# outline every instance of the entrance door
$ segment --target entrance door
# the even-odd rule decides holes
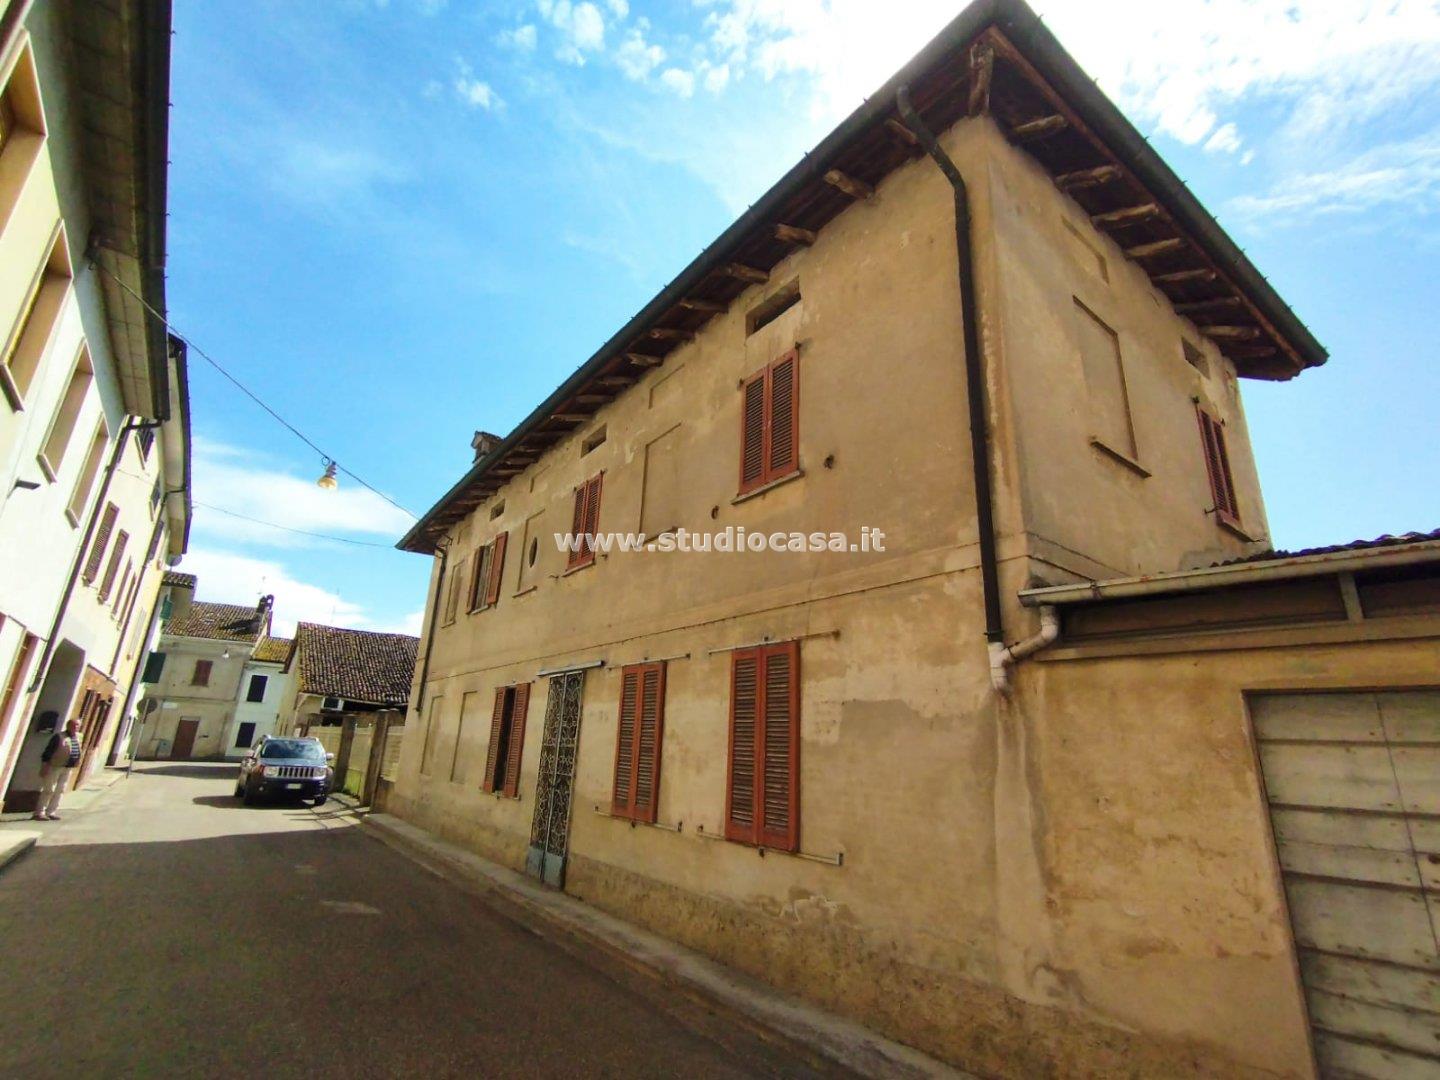
[[[1440,760],[1440,691],[1271,695],[1255,697],[1250,704],[1320,1073],[1325,1077],[1412,1078],[1440,1076]]]
[[[551,677],[548,692],[531,838],[527,861],[527,872],[556,887],[563,887],[582,701],[584,671],[571,671]]]
[[[198,718],[181,718],[178,724],[170,755],[171,759],[187,759],[191,756],[200,722]]]

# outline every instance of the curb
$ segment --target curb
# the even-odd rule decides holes
[[[37,832],[9,830],[0,833],[0,870],[34,847],[41,834]]]
[[[389,814],[368,811],[360,821],[369,835],[446,879],[476,893],[513,920],[534,929],[537,922],[554,933],[559,945],[593,965],[597,953],[652,982],[664,983],[668,991],[679,991],[702,1008],[721,1011],[741,1022],[755,1034],[828,1071],[880,1077],[967,1077],[957,1070],[910,1047],[891,1041],[855,1023],[813,1007],[683,946],[607,914],[590,905],[479,856]]]

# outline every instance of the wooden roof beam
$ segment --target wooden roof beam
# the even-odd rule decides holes
[[[1174,237],[1142,244],[1124,249],[1124,254],[1133,259],[1141,259],[1175,251],[1185,246],[1186,241],[1182,238]]]
[[[1160,274],[1153,277],[1152,281],[1157,284],[1165,285],[1172,284],[1184,284],[1194,282],[1212,282],[1217,280],[1218,276],[1215,270],[1198,268]]]
[[[1211,338],[1218,339],[1240,341],[1251,341],[1262,337],[1262,332],[1259,328],[1251,326],[1219,325],[1201,327],[1202,332]]]
[[[869,184],[857,178],[851,176],[837,169],[831,169],[825,173],[823,179],[829,184],[852,198],[859,200],[866,200],[874,195],[874,188]]]
[[[626,361],[636,366],[643,367],[649,367],[658,366],[664,363],[664,357],[631,351],[623,354]]]
[[[897,142],[911,148],[918,148],[918,137],[898,119],[894,118],[884,120],[884,126],[888,135]]]
[[[597,384],[602,386],[618,388],[623,388],[632,385],[637,381],[637,377],[633,375],[612,375],[599,377],[596,381]]]
[[[1158,204],[1151,202],[1091,215],[1091,222],[1098,227],[1122,226],[1149,219],[1158,216],[1160,212]]]
[[[578,394],[573,399],[575,403],[582,405],[593,405],[602,404],[612,400],[612,395],[604,394]]]
[[[763,270],[738,263],[728,263],[721,267],[719,272],[729,277],[752,284],[759,284],[769,282],[769,273]]]
[[[1231,345],[1222,350],[1224,355],[1232,359],[1264,359],[1276,356],[1279,351],[1276,347],[1260,345],[1255,346]]]
[[[1063,115],[1053,114],[1016,124],[1010,128],[1010,134],[1013,139],[1023,142],[1046,138],[1059,133],[1069,127],[1069,122]]]
[[[678,301],[678,306],[684,309],[712,315],[722,313],[726,310],[728,305],[715,301],[697,298],[685,298]]]
[[[550,420],[565,423],[580,423],[588,421],[592,416],[592,414],[584,413],[572,413],[558,412],[550,415]]]
[[[818,237],[815,231],[781,223],[775,226],[774,234],[776,239],[782,242],[797,244],[808,247],[814,244]]]
[[[1122,175],[1122,171],[1118,165],[1108,164],[1092,168],[1067,172],[1056,175],[1055,182],[1061,188],[1066,191],[1102,184],[1118,178]]]
[[[685,342],[692,341],[696,335],[692,332],[680,329],[660,327],[656,327],[648,330],[647,335],[650,339],[658,341]]]
[[[993,75],[994,59],[994,49],[991,44],[981,41],[972,46],[969,56],[969,85],[967,99],[967,114],[973,117],[990,112],[990,89]]]

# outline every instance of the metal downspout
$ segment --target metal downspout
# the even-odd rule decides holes
[[[896,93],[896,105],[905,124],[916,136],[953,188],[958,269],[963,326],[963,341],[978,537],[985,617],[985,636],[988,643],[1003,646],[1004,635],[1000,599],[990,471],[990,456],[987,414],[988,391],[979,340],[977,306],[975,296],[968,192],[963,176],[914,109],[906,86],[901,86]]]

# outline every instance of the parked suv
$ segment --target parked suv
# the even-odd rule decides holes
[[[263,798],[311,799],[316,807],[325,803],[333,783],[333,770],[330,763],[335,755],[326,752],[322,743],[317,738],[266,737],[246,755],[241,764],[235,792],[249,806]]]

